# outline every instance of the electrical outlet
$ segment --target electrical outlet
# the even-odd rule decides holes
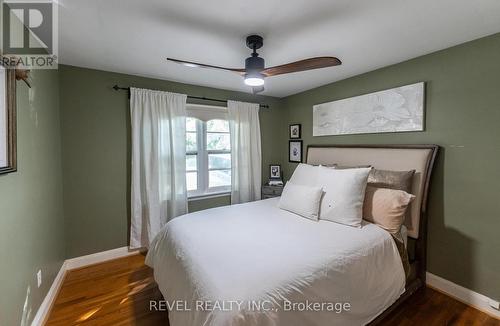
[[[42,282],[42,271],[40,270],[39,269],[36,275],[37,275],[37,284],[38,288],[41,286]]]

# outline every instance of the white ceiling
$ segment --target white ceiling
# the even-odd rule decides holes
[[[242,1],[224,0],[59,0],[60,6],[60,61],[66,64],[221,88],[250,92],[239,76],[228,72],[186,67],[166,62],[165,58],[170,57],[229,67],[242,67],[250,51],[245,45],[245,37],[253,32],[264,36],[264,47],[259,51],[266,60],[266,67],[316,56],[335,56],[342,60],[343,66],[279,76],[266,79],[266,90],[263,94],[282,97],[442,49],[484,36],[500,32],[500,1],[496,0],[263,0]]]

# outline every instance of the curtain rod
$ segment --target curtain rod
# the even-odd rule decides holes
[[[226,103],[227,103],[228,100],[219,99],[203,97],[193,96],[186,96],[190,99],[202,100],[215,102]],[[121,87],[117,85],[114,85],[112,88],[116,91],[118,91],[123,90],[128,92],[128,95],[130,99],[130,87]],[[268,109],[269,107],[269,105],[263,104],[259,104],[260,108],[264,108]]]

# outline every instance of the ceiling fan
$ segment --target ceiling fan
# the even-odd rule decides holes
[[[235,72],[244,77],[244,81],[246,85],[251,86],[254,94],[264,91],[264,79],[268,77],[297,72],[341,65],[341,61],[337,58],[333,57],[315,57],[277,66],[265,68],[265,60],[255,51],[263,46],[263,38],[258,35],[251,35],[246,38],[246,46],[253,50],[250,57],[246,58],[245,63],[245,68],[229,68],[169,58],[166,59],[189,67],[211,68]]]

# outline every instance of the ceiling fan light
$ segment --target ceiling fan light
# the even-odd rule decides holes
[[[251,86],[260,86],[264,85],[264,79],[255,77],[248,77],[247,79],[246,77],[244,81],[246,85]]]
[[[187,63],[182,63],[184,66],[194,68],[199,67],[199,65],[194,63],[186,62]]]
[[[246,85],[251,86],[263,86],[265,82],[263,76],[259,73],[255,73],[257,74],[249,74],[245,75],[245,77],[244,81]]]

